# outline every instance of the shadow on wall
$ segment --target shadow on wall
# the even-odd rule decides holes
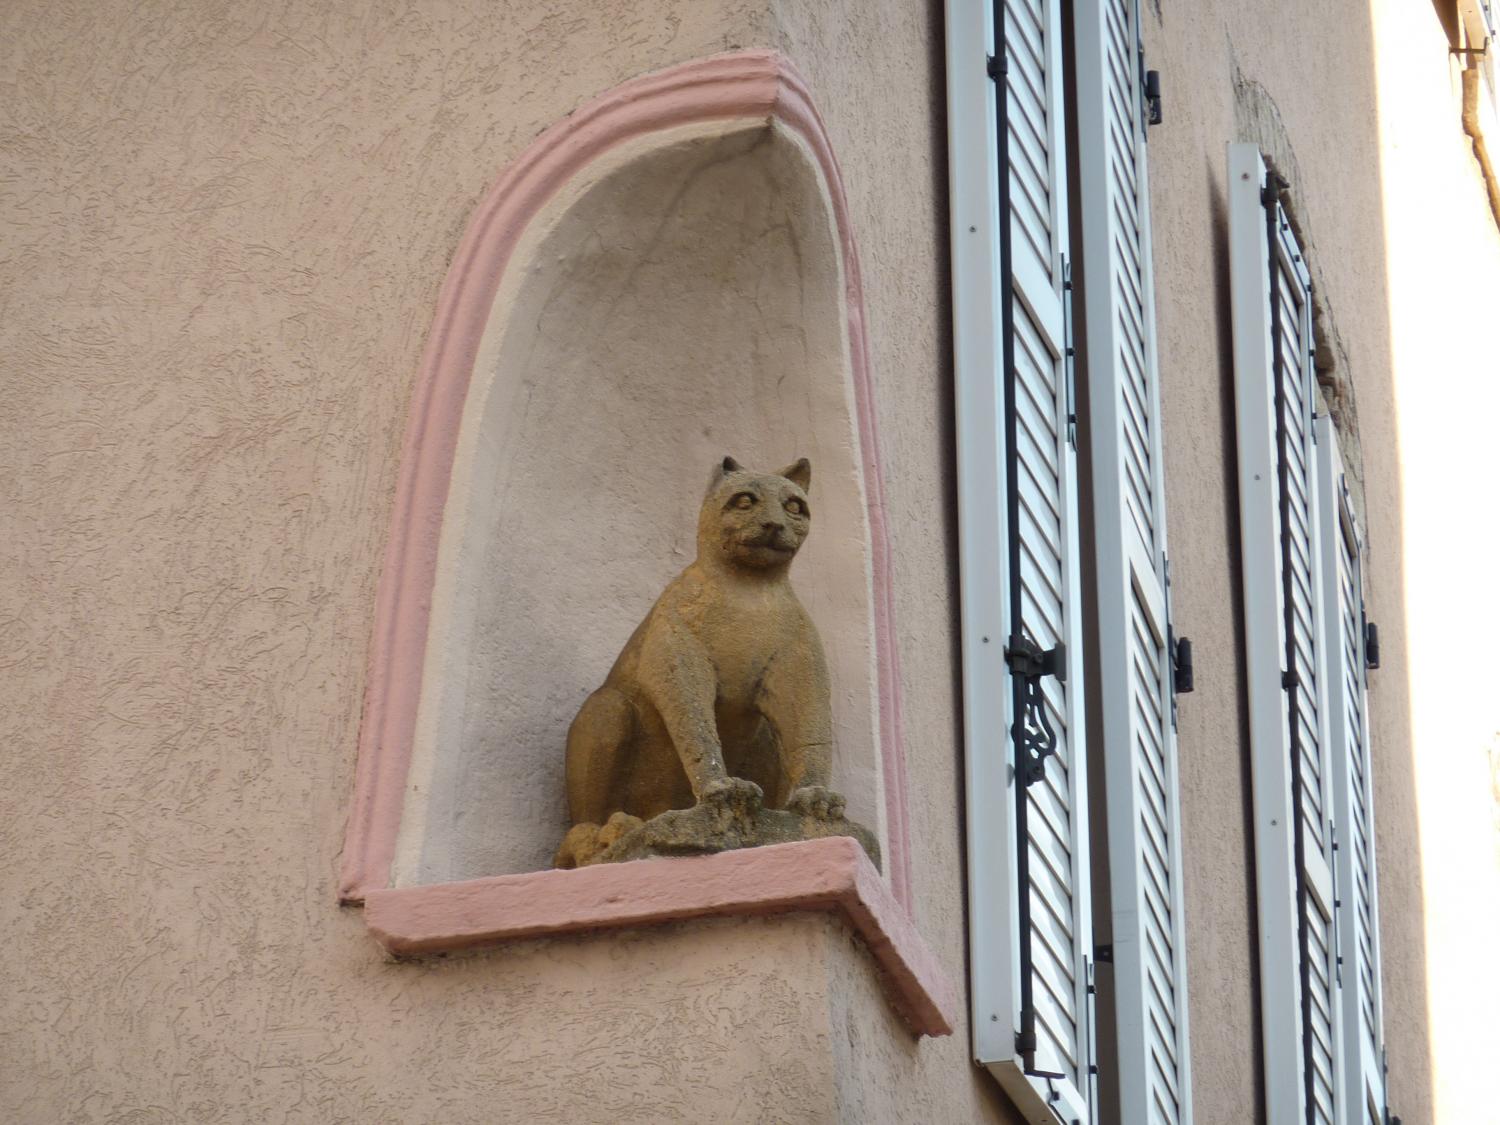
[[[835,785],[849,797],[849,815],[884,833],[868,528],[852,389],[839,236],[816,165],[795,135],[761,118],[687,126],[610,150],[562,190],[529,225],[506,269],[480,349],[465,410],[444,524],[411,774],[392,882],[397,886],[544,869],[567,826],[562,770],[566,727],[663,588],[693,558],[696,513],[711,467],[727,453],[752,467],[773,468],[805,455],[813,462],[813,531],[793,570],[794,584],[825,639],[831,666],[836,733]]]

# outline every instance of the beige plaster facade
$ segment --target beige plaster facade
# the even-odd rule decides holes
[[[527,942],[449,959],[393,962],[369,938],[356,908],[335,905],[375,598],[409,396],[443,278],[470,213],[501,168],[546,127],[631,76],[731,48],[775,47],[805,75],[839,159],[862,259],[872,375],[884,454],[905,717],[914,923],[962,992],[966,950],[941,11],[926,4],[645,0],[527,5],[291,1],[274,9],[189,2],[62,4],[14,0],[0,10],[8,66],[0,77],[0,632],[7,655],[0,732],[10,770],[0,794],[0,920],[10,951],[0,993],[0,1119],[19,1121],[1015,1121],[996,1083],[971,1063],[967,1035],[914,1039],[887,1002],[866,951],[833,915],[724,919]],[[1496,729],[1491,448],[1500,240],[1460,117],[1462,94],[1440,11],[1425,3],[1253,4],[1146,0],[1146,55],[1165,80],[1167,121],[1151,133],[1158,323],[1176,619],[1199,653],[1198,692],[1182,701],[1180,737],[1194,1103],[1198,1123],[1255,1122],[1260,1106],[1253,861],[1240,632],[1224,144],[1255,140],[1287,177],[1323,306],[1335,412],[1357,440],[1370,542],[1370,614],[1382,627],[1385,666],[1371,678],[1391,1108],[1407,1123],[1494,1121],[1493,1031],[1500,986],[1485,956],[1500,890],[1488,753]]]

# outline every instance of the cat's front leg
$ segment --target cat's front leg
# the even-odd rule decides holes
[[[759,785],[727,775],[714,707],[719,688],[716,670],[700,640],[674,617],[666,614],[652,623],[643,641],[638,677],[645,694],[659,714],[681,762],[697,803],[721,806],[730,811],[753,816],[763,797]]]
[[[833,744],[830,683],[822,646],[809,621],[805,633],[788,644],[767,669],[762,685],[761,710],[777,733],[785,808],[821,820],[838,819],[844,815],[845,799],[830,789]]]

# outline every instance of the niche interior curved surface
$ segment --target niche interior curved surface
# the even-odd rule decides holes
[[[561,778],[566,725],[662,588],[691,559],[697,504],[712,464],[725,454],[767,470],[807,455],[813,463],[814,531],[793,568],[793,581],[824,637],[834,681],[836,783],[849,797],[850,814],[878,831],[887,859],[885,881],[893,902],[909,906],[904,777],[887,540],[857,265],[837,165],[803,83],[773,52],[740,52],[686,64],[618,86],[543,134],[509,168],[476,211],[445,283],[411,408],[376,615],[357,773],[339,892],[349,902],[379,893],[542,872],[567,823]]]

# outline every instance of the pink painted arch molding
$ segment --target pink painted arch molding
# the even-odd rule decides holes
[[[901,736],[900,682],[894,638],[889,538],[857,256],[839,169],[807,88],[788,62],[773,51],[747,51],[708,57],[635,79],[610,90],[545,131],[509,166],[476,210],[447,275],[416,385],[402,450],[398,487],[378,594],[352,807],[342,860],[340,898],[363,903],[379,938],[391,949],[448,948],[512,936],[664,920],[673,917],[795,909],[839,909],[878,953],[901,1009],[919,1031],[942,1034],[951,1029],[952,997],[910,924],[907,791]],[[761,863],[785,872],[796,853],[763,848],[735,857],[670,860],[679,878],[698,864],[713,892],[701,905],[683,899],[664,913],[620,911],[593,919],[568,892],[568,879],[599,901],[618,904],[659,884],[658,860],[576,872],[545,872],[434,886],[389,888],[412,756],[441,533],[471,374],[502,276],[528,224],[560,189],[608,149],[676,126],[745,117],[775,121],[800,137],[820,169],[832,208],[844,265],[844,300],[860,457],[868,508],[889,886],[839,850],[835,890],[810,893],[803,878],[780,899],[764,878],[748,878]],[[558,918],[501,916],[517,907],[515,880],[547,882],[554,901],[572,904]],[[461,926],[445,937],[431,928],[459,900],[487,918],[478,930]],[[746,875],[746,893],[738,897],[711,875],[721,870]],[[803,844],[813,865],[838,851]]]

